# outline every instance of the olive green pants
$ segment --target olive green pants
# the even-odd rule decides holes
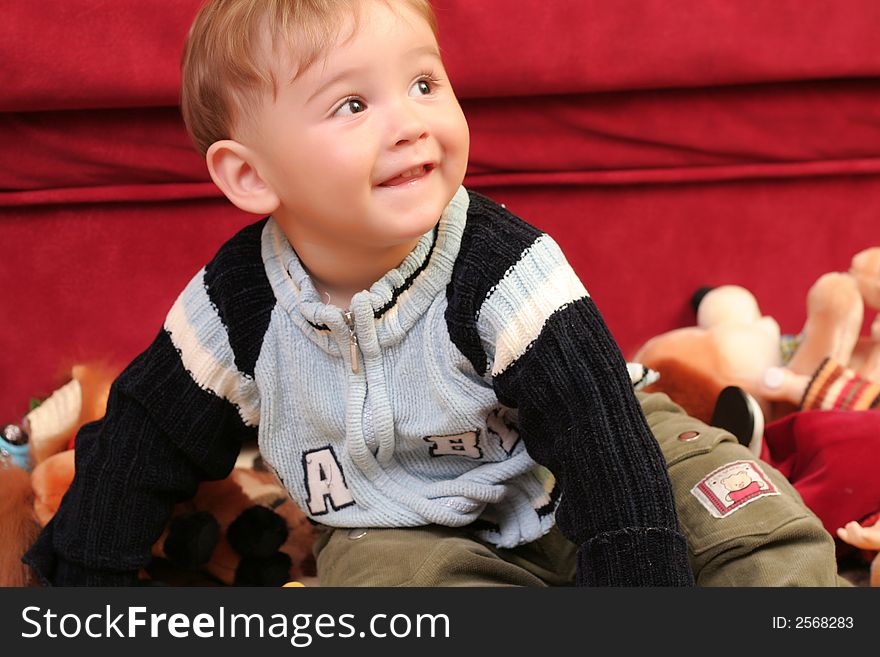
[[[559,586],[574,583],[576,549],[555,526],[547,535],[533,542],[510,549],[501,549],[477,539],[468,529],[431,526],[396,529],[325,529],[316,542],[317,566],[321,586],[383,586],[387,587],[484,586]]]
[[[689,417],[664,394],[639,395],[642,408],[666,460],[680,524],[688,543],[691,565],[698,586],[850,586],[843,578],[838,577],[834,541],[786,478],[768,464],[758,459],[731,434]],[[739,498],[736,491],[748,476],[760,484],[741,489]]]
[[[848,584],[837,576],[834,542],[815,515],[806,508],[797,492],[779,472],[759,461],[730,434],[688,417],[663,394],[639,395],[643,410],[666,459],[680,523],[689,545],[691,565],[699,586],[835,586]],[[396,529],[323,529],[315,545],[321,586],[556,586],[573,584],[577,549],[555,528],[539,540],[511,549],[500,549],[476,538],[467,528],[427,527]]]

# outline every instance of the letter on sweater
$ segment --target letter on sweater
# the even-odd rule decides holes
[[[486,422],[488,432],[493,435],[498,439],[501,446],[509,456],[519,440],[519,433],[516,424],[508,420],[507,415],[507,410],[502,408],[497,408],[489,414]]]
[[[445,436],[433,436],[425,437],[424,440],[432,444],[430,448],[430,452],[431,456],[441,456],[454,455],[470,457],[474,459],[478,459],[482,457],[482,451],[479,446],[479,431],[473,431],[460,434]]]
[[[355,503],[348,488],[340,465],[332,448],[328,446],[320,449],[303,453],[303,463],[308,499],[309,512],[313,515],[321,515],[328,513],[327,504],[327,499],[335,511]]]

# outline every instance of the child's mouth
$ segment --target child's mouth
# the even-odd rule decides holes
[[[382,187],[391,187],[398,186],[416,181],[423,178],[435,168],[434,164],[429,163],[417,166],[407,170],[379,184]]]

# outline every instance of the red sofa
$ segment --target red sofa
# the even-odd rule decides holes
[[[701,284],[737,283],[749,288],[786,331],[797,332],[803,321],[805,292],[820,273],[846,268],[853,253],[880,242],[880,4],[872,0],[777,0],[769,4],[728,0],[435,0],[446,63],[470,122],[473,148],[466,184],[488,194],[557,238],[599,305],[627,356],[648,337],[692,321],[688,297]],[[226,238],[251,219],[221,199],[185,134],[177,107],[181,43],[200,0],[48,0],[38,3],[4,2],[0,33],[0,293],[4,317],[0,327],[0,420],[15,421],[26,411],[28,398],[46,395],[66,380],[71,363],[99,357],[127,361],[151,341],[180,288]]]

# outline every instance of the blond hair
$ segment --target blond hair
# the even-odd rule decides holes
[[[231,137],[236,124],[261,102],[267,93],[276,94],[278,84],[270,58],[282,44],[291,55],[298,75],[326,53],[339,37],[339,30],[345,16],[352,16],[357,30],[358,10],[363,0],[209,0],[197,14],[189,33],[182,59],[181,109],[188,133],[199,151],[204,154],[213,142]],[[390,7],[403,2],[425,18],[436,36],[438,26],[429,0],[383,0]]]

